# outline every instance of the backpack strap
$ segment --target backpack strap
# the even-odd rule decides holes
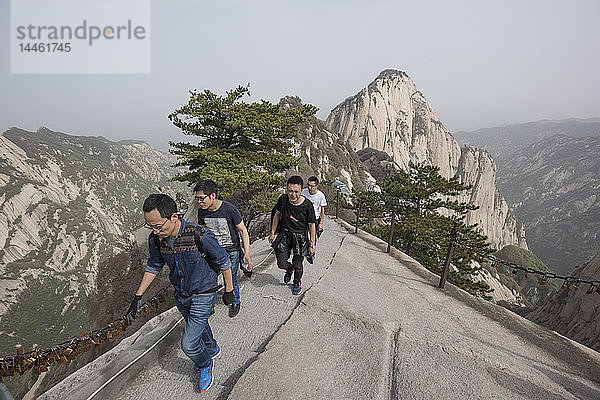
[[[203,249],[202,240],[204,233],[204,228],[203,228],[199,226],[195,228],[194,233],[194,237],[196,246],[203,257],[205,257],[205,254]]]
[[[202,257],[206,260],[210,267],[214,270],[217,275],[220,273],[220,269],[218,265],[216,265],[213,261],[204,251],[202,241],[203,236],[206,228],[201,227],[197,226],[194,231],[194,237],[196,245]]]
[[[155,247],[160,251],[161,246],[160,239],[153,231],[151,234],[152,239],[151,239]]]
[[[199,226],[194,229],[194,238],[196,246],[201,256],[206,260],[210,267],[214,270],[217,275],[220,273],[220,269],[218,265],[216,265],[210,257],[204,252],[203,248],[202,239],[205,232],[205,228]],[[160,238],[153,232],[151,235],[151,240],[154,246],[160,251],[161,245]]]

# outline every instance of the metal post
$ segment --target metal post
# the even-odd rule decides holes
[[[361,204],[359,199],[358,201],[357,217],[356,221],[355,232],[354,231],[355,235],[358,231],[359,227],[359,222],[361,210]]]
[[[335,216],[336,220],[338,218],[339,202],[339,188],[336,192],[336,209]]]
[[[455,245],[456,239],[457,241],[458,224],[459,223],[455,222],[452,228],[450,235],[450,241],[446,258],[439,284],[439,288],[444,288],[447,279],[449,267],[452,257],[453,249]]]
[[[392,244],[394,228],[395,218],[395,214],[396,213],[392,212],[390,229],[389,234],[388,243],[386,253],[390,253],[391,249],[391,244]]]

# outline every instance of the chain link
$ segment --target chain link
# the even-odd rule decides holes
[[[456,239],[455,244],[462,247],[466,251],[472,254],[481,262],[487,259],[498,269],[502,265],[507,267],[514,275],[520,271],[524,272],[526,277],[530,274],[539,275],[538,280],[538,284],[545,286],[550,279],[564,280],[560,290],[568,289],[575,290],[583,284],[589,285],[585,293],[590,294],[595,292],[600,294],[600,281],[596,280],[588,280],[582,279],[572,276],[562,276],[551,272],[538,270],[530,267],[524,267],[517,264],[505,261],[490,254],[484,254],[467,244]],[[396,219],[395,224],[400,225],[411,232],[428,237],[432,240],[439,239],[448,239],[453,240],[450,234],[441,235],[424,232],[409,226]],[[378,216],[373,218],[385,219],[388,216]],[[357,210],[354,208],[342,207],[348,210]]]
[[[120,335],[133,323],[133,319],[129,314],[112,322],[105,328],[88,332],[57,345],[48,350],[35,349],[26,353],[22,346],[17,347],[17,355],[4,358],[0,358],[0,377],[14,376],[18,372],[21,376],[25,372],[32,369],[36,375],[48,371],[48,367],[53,364],[64,364],[97,346],[101,347],[105,344],[111,342]],[[138,311],[137,317],[148,317],[152,308],[159,309],[161,303],[165,303],[167,292],[170,287],[170,284],[160,290],[151,298],[142,305]]]
[[[17,347],[17,355],[0,358],[0,377],[14,376],[17,372],[21,375],[28,370],[32,369],[36,375],[47,371],[49,366],[53,364],[64,364],[75,359],[79,355],[85,353],[96,346],[101,347],[108,342],[109,343],[122,334],[134,322],[132,317],[127,315],[112,322],[105,328],[89,332],[85,332],[81,335],[59,344],[48,350],[43,350],[36,349],[25,353],[23,346]],[[140,307],[136,317],[146,317],[150,315],[151,309],[159,309],[161,303],[166,303],[167,293],[171,285],[169,284],[160,290]],[[256,267],[260,266],[273,253],[273,249]]]

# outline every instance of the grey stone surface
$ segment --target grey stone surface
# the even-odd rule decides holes
[[[473,297],[449,284],[444,291],[437,288],[437,278],[409,257],[397,251],[385,255],[383,242],[364,233],[350,234],[346,225],[326,219],[326,230],[317,248],[315,265],[306,264],[301,296],[292,296],[290,286],[282,283],[283,272],[275,267],[273,254],[249,279],[242,279],[242,307],[237,317],[229,319],[225,305],[219,304],[210,323],[223,352],[215,362],[213,387],[205,393],[199,394],[191,363],[178,347],[182,324],[131,369],[117,378],[94,398],[153,399],[293,399],[456,399],[596,399],[600,398],[600,354],[530,322],[498,306]],[[121,349],[121,356],[97,360],[101,367],[87,366],[51,390],[71,398],[85,398],[99,386],[100,377],[106,381],[110,370],[118,371],[117,362],[134,356]],[[149,346],[179,319],[175,310],[150,332],[139,336],[128,349],[138,355],[142,347]],[[265,240],[253,244],[253,258],[259,263],[270,250]]]

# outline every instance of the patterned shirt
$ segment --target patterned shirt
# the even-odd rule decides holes
[[[169,279],[175,290],[190,293],[202,293],[217,287],[217,276],[215,272],[201,254],[196,246],[194,232],[198,225],[181,219],[181,227],[176,238],[165,238],[160,241],[160,249],[155,246],[153,238],[154,232],[150,234],[148,241],[150,255],[147,264],[145,271],[157,275],[166,263],[170,269]],[[211,258],[221,270],[230,269],[229,258],[226,252],[218,243],[215,236],[207,229],[202,238],[202,247],[207,256]]]

